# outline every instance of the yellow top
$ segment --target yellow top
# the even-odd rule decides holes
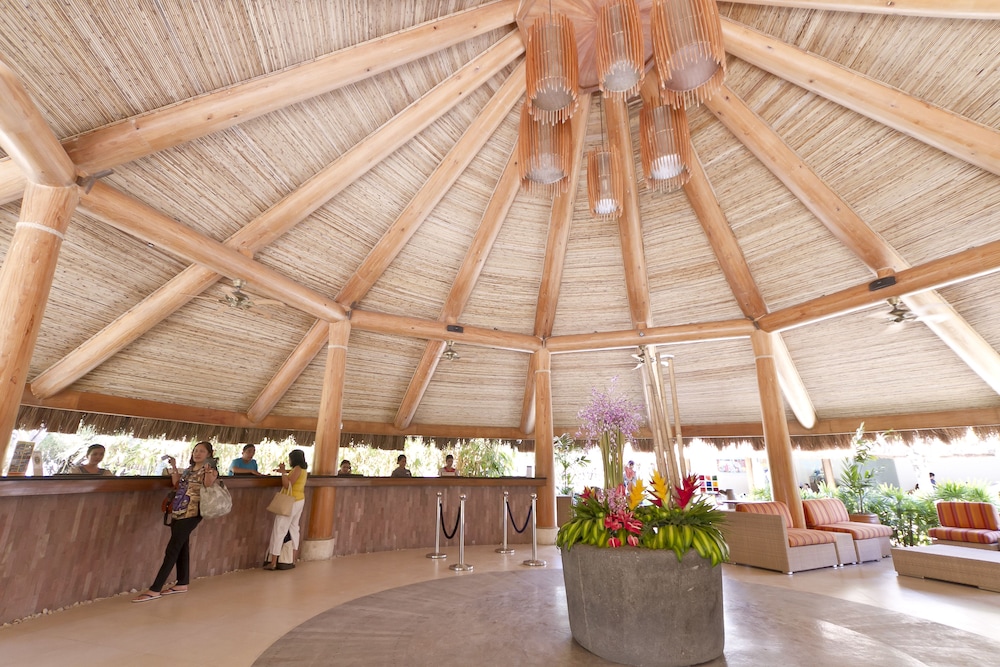
[[[300,469],[300,474],[296,480],[291,486],[291,495],[297,500],[305,500],[305,495],[304,491],[308,474],[305,470]]]

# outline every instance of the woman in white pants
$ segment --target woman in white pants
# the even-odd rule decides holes
[[[308,466],[303,451],[298,448],[289,452],[289,460],[290,470],[287,470],[284,463],[280,464],[278,470],[281,475],[283,491],[292,495],[295,500],[290,516],[275,515],[269,548],[270,562],[263,567],[267,570],[277,570],[277,562],[286,533],[290,534],[293,548],[297,555],[300,538],[299,522],[304,505],[305,497],[304,491],[308,475],[307,470]]]

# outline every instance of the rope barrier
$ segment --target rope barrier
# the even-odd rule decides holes
[[[450,533],[445,528],[443,510],[443,505],[440,508],[440,520],[442,533],[444,534],[445,539],[451,540],[455,535],[459,527],[462,512],[460,508],[456,517],[456,521],[452,531]]]
[[[533,507],[529,507],[529,511],[527,515],[524,523],[521,528],[518,528],[515,520],[513,516],[509,501],[506,504],[508,517],[516,533],[520,534],[524,532],[527,528],[532,515],[532,511]]]

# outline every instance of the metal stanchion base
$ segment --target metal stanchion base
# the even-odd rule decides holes
[[[530,559],[523,561],[522,565],[533,567],[543,567],[547,565],[547,561],[543,560]]]
[[[447,554],[438,552],[433,552],[435,553],[430,553],[426,554],[426,558],[433,559],[443,559],[447,558]]]
[[[495,552],[499,554],[503,554],[507,555],[515,553],[515,549],[511,548],[505,548],[501,547],[496,549]]]
[[[461,563],[457,563],[449,566],[449,569],[456,571],[473,571],[473,566],[469,564]]]

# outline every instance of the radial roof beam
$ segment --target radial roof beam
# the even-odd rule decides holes
[[[472,241],[443,307],[438,321],[455,324],[462,314],[487,260],[509,210],[519,190],[520,180],[516,149],[511,154],[485,210],[475,236]],[[445,347],[445,341],[428,341],[424,352],[415,369],[397,412],[394,422],[395,428],[404,429],[411,425],[417,409],[435,371]]]
[[[1000,132],[918,99],[816,55],[785,43],[724,18],[722,24],[725,47],[727,52],[790,82],[991,173],[1000,175]]]
[[[192,140],[354,83],[424,57],[430,54],[515,22],[516,0],[499,0],[476,8],[459,12],[343,49],[318,59],[157,110],[135,116],[64,141],[63,146],[81,173],[95,173]],[[0,160],[0,205],[19,198],[24,186],[24,178],[17,167],[9,160]]]
[[[706,103],[707,107],[834,235],[878,276],[912,268],[885,239],[875,231],[828,185],[761,119],[729,87],[725,87]],[[915,313],[933,315],[921,320],[977,374],[991,387],[1000,394],[1000,355],[945,299],[934,291],[907,295],[904,300]]]
[[[738,0],[737,4],[743,4],[782,7],[810,9],[857,13],[871,13],[958,19],[1000,19],[1000,1],[996,0]]]
[[[592,95],[581,95],[578,109],[570,121],[571,125],[573,159],[567,176],[569,185],[566,191],[561,191],[556,194],[550,214],[549,225],[535,315],[534,334],[542,340],[549,339],[552,335],[561,286],[569,235],[573,218],[581,172],[584,159],[584,147],[592,101]],[[535,431],[535,374],[538,368],[534,356],[528,366],[523,396],[520,429],[527,434]]]
[[[336,296],[336,301],[351,307],[362,299],[388,268],[450,188],[472,161],[522,96],[524,89],[524,66],[523,62],[511,74],[445,157],[421,188],[371,250]],[[248,416],[255,421],[264,418],[273,408],[311,361],[325,346],[327,336],[321,323],[315,323],[276,374],[267,384],[249,409]],[[463,336],[457,333],[456,340]],[[428,113],[437,111],[431,108]]]
[[[324,205],[387,156],[406,143],[468,96],[470,92],[490,79],[524,50],[518,33],[512,33],[442,82],[227,240],[224,244],[251,254],[271,243]],[[220,276],[204,266],[196,265],[186,269],[38,376],[31,384],[32,393],[40,397],[49,397],[66,388],[151,329],[217,281]]]

